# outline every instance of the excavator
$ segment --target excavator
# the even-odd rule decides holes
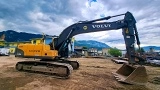
[[[135,51],[135,41],[140,49],[140,43],[136,26],[136,21],[134,17],[131,12],[125,12],[127,13],[112,16],[108,16],[103,18],[87,21],[80,21],[65,28],[58,37],[54,37],[49,45],[43,44],[37,44],[39,45],[31,44],[22,44],[18,45],[15,54],[16,57],[31,58],[38,58],[41,60],[32,60],[26,61],[28,60],[17,62],[16,66],[15,66],[18,71],[32,72],[36,73],[40,73],[55,76],[53,77],[64,78],[69,78],[73,70],[78,69],[80,65],[78,61],[72,61],[65,58],[69,56],[69,50],[68,46],[71,42],[72,37],[76,35],[86,33],[103,31],[116,30],[122,29],[122,34],[124,38],[125,44],[126,49],[128,57],[128,63],[123,64],[116,72],[113,72],[114,77],[120,82],[131,84],[145,84],[147,81],[147,77],[146,68],[142,65],[141,64],[136,62],[134,59],[138,57],[141,58],[140,56],[136,56]],[[108,22],[106,21],[108,20],[115,17],[119,17],[120,16],[124,16],[124,18],[116,21]],[[140,59],[139,61],[140,63],[144,60]]]

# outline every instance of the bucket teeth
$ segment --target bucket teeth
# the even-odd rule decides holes
[[[115,75],[116,78],[120,78],[119,77]]]
[[[120,82],[124,81],[122,79],[118,79],[119,83]]]
[[[123,64],[123,66],[115,72],[112,72],[113,76],[115,77],[117,81],[129,84],[134,84],[145,85],[146,82],[147,84],[147,78],[148,80],[146,70],[144,66],[141,66],[135,67],[125,64]]]
[[[114,77],[118,80],[121,78],[118,77]]]

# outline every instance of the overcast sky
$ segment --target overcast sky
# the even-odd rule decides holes
[[[0,3],[0,31],[9,30],[14,30],[19,32],[36,33],[40,34],[43,33],[51,35],[59,35],[66,27],[79,21],[88,20],[90,20],[107,16],[110,16],[125,13],[129,10],[134,16],[137,21],[137,27],[141,43],[141,46],[147,46],[151,45],[160,46],[160,4],[160,0],[1,0]],[[95,40],[100,41],[107,44],[112,47],[116,47],[122,49],[126,48],[125,47],[124,42],[122,34],[122,30],[114,30],[110,31],[106,31],[90,33],[78,35],[75,36],[76,40]],[[124,19],[122,18],[116,18],[115,20]]]

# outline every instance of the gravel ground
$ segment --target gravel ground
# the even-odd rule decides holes
[[[115,78],[113,77],[112,72],[114,72],[123,64],[117,64],[113,63],[110,59],[88,58],[75,58],[70,60],[76,60],[80,62],[80,67],[78,70],[74,70],[72,73],[71,77],[68,79],[61,79],[53,78],[50,76],[48,76],[40,74],[21,72],[15,70],[15,65],[18,61],[27,60],[31,60],[29,59],[20,58],[16,58],[13,56],[0,56],[0,90],[160,90],[160,67],[157,67],[145,66],[149,77],[148,81],[146,85],[129,85],[118,82],[117,82]]]

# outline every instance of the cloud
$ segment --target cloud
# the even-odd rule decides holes
[[[94,2],[97,2],[97,0],[88,0],[88,4],[91,8],[91,4]]]
[[[3,25],[3,20],[0,20],[0,30],[3,30],[5,27],[4,23]]]
[[[159,0],[104,0],[39,0],[41,1],[35,0],[1,0],[0,5],[0,22],[1,26],[0,27],[0,31],[7,30],[12,30],[25,32],[32,33],[43,33],[53,35],[59,35],[64,29],[70,25],[78,22],[79,21],[91,20],[102,17],[115,15],[124,13],[128,11],[132,12],[137,21],[137,27],[140,39],[142,45],[156,45],[160,46],[160,39],[159,41],[160,36],[158,35],[160,32],[160,22],[159,24],[160,18],[160,14],[159,10],[160,10]],[[122,30],[118,29],[120,30],[107,31],[92,33],[78,35],[74,36],[79,40],[95,40],[103,42],[112,46],[122,47],[125,48],[124,42],[122,34]],[[108,21],[120,20],[118,19],[123,19],[123,17],[117,17],[119,18],[114,18]]]

